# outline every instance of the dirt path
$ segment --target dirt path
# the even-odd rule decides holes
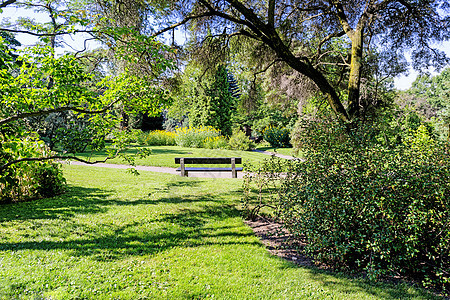
[[[294,241],[291,234],[289,234],[286,230],[282,228],[282,224],[261,219],[259,219],[254,221],[248,220],[244,222],[252,229],[255,234],[266,247],[268,251],[272,254],[302,266],[311,267],[316,266],[311,258],[302,253],[301,249],[305,246],[301,241]]]

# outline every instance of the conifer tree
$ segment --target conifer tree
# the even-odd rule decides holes
[[[231,135],[232,131],[232,117],[236,109],[235,99],[230,92],[230,86],[228,80],[228,73],[225,67],[221,65],[218,68],[214,80],[208,89],[207,87],[205,94],[199,93],[190,114],[190,126],[197,126],[201,125],[206,126],[211,126],[220,130],[223,135]]]

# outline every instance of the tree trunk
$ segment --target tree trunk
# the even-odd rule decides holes
[[[348,113],[350,118],[353,119],[358,116],[359,109],[360,86],[362,66],[363,44],[363,29],[357,29],[354,33],[351,40],[352,40],[351,58],[350,67],[350,72],[348,86]]]

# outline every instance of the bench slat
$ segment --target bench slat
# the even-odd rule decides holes
[[[200,172],[217,171],[232,171],[232,168],[210,168],[192,167],[189,167],[185,168],[185,171],[192,172]],[[238,167],[237,166],[236,171],[243,171],[243,169],[242,167]],[[176,171],[181,171],[181,168],[177,168]]]
[[[231,164],[231,158],[210,157],[200,158],[193,158],[188,157],[184,158],[184,164]],[[236,158],[235,159],[235,163],[238,164],[242,164],[242,158],[238,157]],[[180,158],[175,158],[175,163],[178,164],[180,163]]]

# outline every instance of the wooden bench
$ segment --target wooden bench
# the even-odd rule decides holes
[[[181,176],[187,177],[189,172],[216,172],[231,171],[232,175],[232,178],[237,178],[237,171],[241,171],[244,169],[241,167],[236,167],[236,164],[242,164],[242,160],[240,157],[232,158],[198,158],[189,157],[185,158],[175,158],[175,163],[181,166],[176,170],[181,172]],[[186,167],[187,164],[231,164],[231,168],[215,167],[209,167],[211,168],[203,167]]]

